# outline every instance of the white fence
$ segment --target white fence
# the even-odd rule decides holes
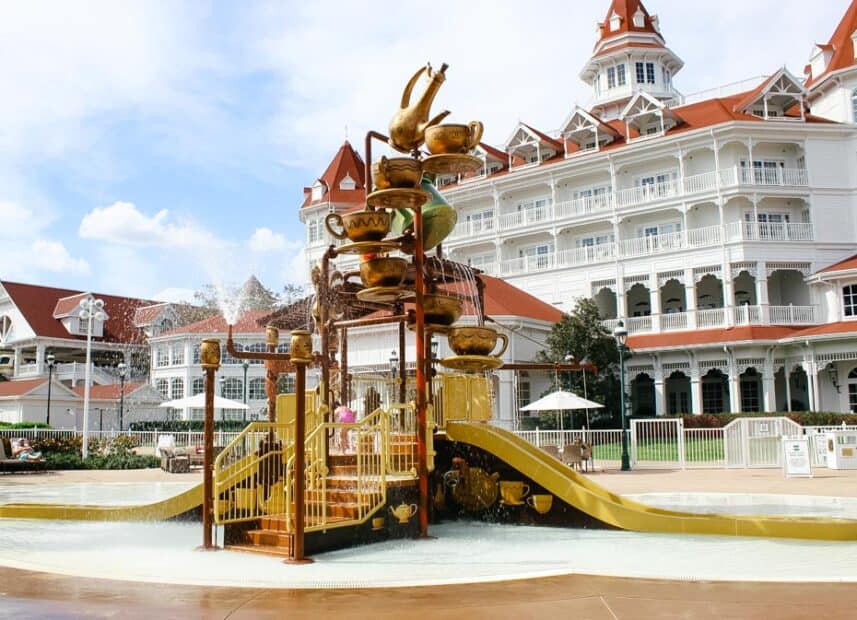
[[[114,431],[91,431],[87,434],[90,440],[112,440],[120,436],[128,436],[133,438],[138,447],[154,449],[157,445],[158,437],[162,435],[170,435],[174,437],[177,447],[185,447],[203,445],[203,432],[199,431]],[[26,437],[31,441],[39,439],[52,438],[56,439],[78,437],[82,436],[81,431],[71,429],[67,430],[41,429],[22,429],[0,429],[0,437],[12,438]],[[215,445],[224,446],[240,433],[237,432],[224,432],[214,431]]]

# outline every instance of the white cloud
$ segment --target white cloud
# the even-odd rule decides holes
[[[287,243],[285,236],[281,233],[277,233],[265,227],[255,229],[249,241],[250,249],[255,252],[268,252],[281,251],[286,249]]]
[[[31,237],[44,228],[48,221],[44,218],[38,218],[31,209],[22,206],[14,202],[8,201],[0,201],[0,222],[2,222],[2,226],[0,226],[0,238],[17,239],[24,237]]]
[[[106,207],[96,208],[84,216],[80,224],[79,235],[84,239],[139,246],[161,246],[177,248],[194,248],[219,246],[223,243],[212,234],[189,220],[181,222],[172,221],[168,210],[162,209],[152,216],[148,216],[140,212],[134,204],[120,201]]]
[[[35,266],[41,270],[59,273],[86,274],[91,270],[86,260],[79,258],[73,258],[63,244],[57,241],[38,239],[32,243],[27,260],[32,261]]]

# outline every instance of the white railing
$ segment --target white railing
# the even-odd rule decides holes
[[[558,253],[558,265],[563,266],[572,266],[596,263],[611,260],[616,257],[616,243],[605,243],[596,245],[577,248],[567,250],[563,250]]]
[[[548,206],[543,207],[524,209],[511,213],[504,214],[500,216],[500,226],[501,230],[507,230],[538,223],[546,223],[554,220],[553,208]]]
[[[746,240],[757,241],[814,241],[814,231],[812,223],[753,222],[729,222],[727,226],[727,240],[732,241]]]
[[[506,275],[535,272],[553,268],[555,265],[555,253],[549,253],[532,256],[527,256],[509,260],[503,261],[500,266],[500,271],[501,275]]]
[[[686,244],[689,248],[714,246],[720,244],[722,239],[722,227],[717,225],[686,230]]]
[[[595,467],[608,465],[613,466],[618,466],[621,455],[621,443],[622,431],[618,429],[578,430],[536,430],[530,431],[519,430],[514,433],[537,447],[549,450],[554,447],[561,453],[563,446],[572,444],[576,441],[580,441],[592,447],[592,460]]]
[[[725,325],[725,308],[714,308],[710,309],[696,310],[697,328],[701,329],[721,327]]]
[[[15,376],[19,377],[38,376],[42,374],[40,371],[39,367],[35,362],[30,364],[23,364],[19,366],[15,369]]]
[[[735,325],[758,325],[763,324],[762,310],[760,306],[756,305],[742,305],[733,307],[733,314]]]
[[[684,95],[680,95],[666,102],[667,107],[674,107],[686,105],[715,98],[720,98],[746,92],[752,90],[770,77],[762,75],[718,86],[713,88]]]
[[[800,168],[750,168],[735,166],[720,170],[720,184],[723,188],[741,185],[782,186],[804,187],[808,186],[808,179],[807,170]]]
[[[660,322],[661,330],[666,331],[687,329],[689,324],[688,321],[689,312],[677,312],[675,313],[661,314]]]
[[[708,172],[684,177],[682,186],[685,195],[715,190],[717,187],[717,175],[715,171]]]
[[[458,238],[474,236],[492,233],[496,227],[495,219],[493,218],[485,218],[477,220],[466,221],[458,223],[454,229],[451,238]]]
[[[596,196],[579,198],[574,200],[561,202],[556,205],[556,215],[557,219],[561,219],[573,217],[582,217],[597,212],[611,209],[612,205],[612,195],[608,194],[603,194]]]
[[[770,324],[793,325],[803,325],[816,324],[815,310],[815,306],[799,306],[790,305],[786,306],[768,306],[769,320]]]
[[[616,203],[617,207],[624,207],[642,204],[678,195],[679,193],[679,183],[675,180],[670,180],[665,182],[646,185],[621,190],[616,193]]]
[[[652,316],[643,316],[641,317],[631,317],[626,320],[626,327],[629,334],[652,331]]]
[[[660,253],[680,249],[686,246],[684,232],[675,232],[658,235],[652,235],[623,240],[621,243],[621,252],[622,256],[629,257]]]

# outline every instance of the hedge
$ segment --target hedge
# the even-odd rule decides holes
[[[814,412],[804,411],[800,412],[743,413],[703,414],[699,415],[685,414],[678,416],[668,416],[672,418],[681,417],[685,428],[715,428],[724,427],[737,418],[772,417],[786,417],[803,426],[838,426],[844,423],[848,425],[857,424],[857,415],[829,412]]]
[[[145,421],[135,422],[130,425],[130,431],[186,432],[203,432],[203,420],[171,420],[169,421]],[[237,432],[242,430],[252,421],[230,420],[215,420],[214,425],[215,431],[232,432]]]
[[[52,428],[50,425],[43,422],[18,422],[16,423],[0,422],[0,430],[15,429],[26,429],[43,428],[48,429]]]
[[[78,453],[66,452],[44,454],[48,470],[89,470],[94,469],[107,470],[155,468],[160,467],[160,459],[152,456],[110,454],[104,455],[91,455],[85,461]]]

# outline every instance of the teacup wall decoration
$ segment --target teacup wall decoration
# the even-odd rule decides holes
[[[483,126],[480,121],[472,121],[468,124],[451,124],[435,125],[426,129],[425,134],[426,146],[433,155],[467,153],[477,146],[482,138]]]
[[[545,514],[551,510],[553,500],[553,496],[549,494],[535,494],[527,497],[526,501],[527,505],[534,509],[534,510],[540,514]]]

